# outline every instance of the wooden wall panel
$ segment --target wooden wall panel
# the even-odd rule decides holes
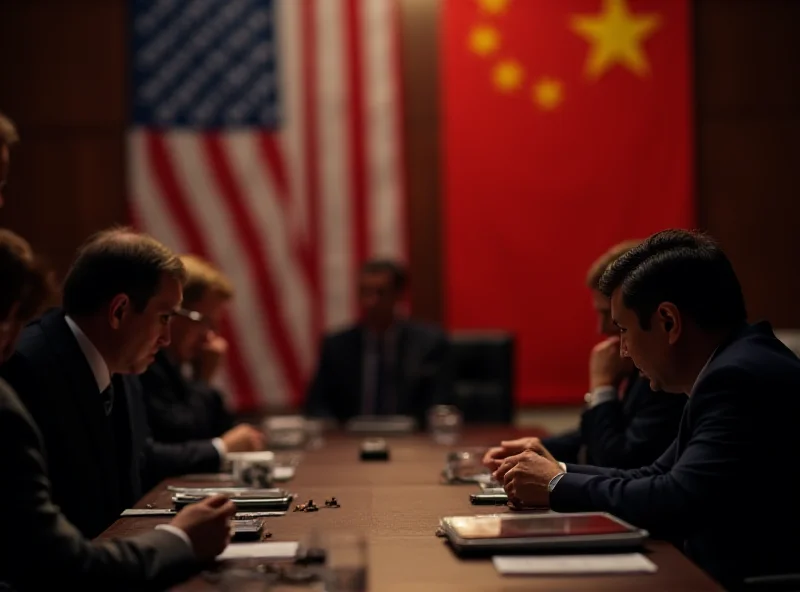
[[[444,319],[443,298],[442,211],[440,184],[439,104],[438,91],[438,29],[441,0],[401,0],[400,7],[402,40],[401,47],[404,87],[404,133],[406,141],[404,156],[406,167],[406,189],[408,197],[410,243],[411,302],[414,315],[421,319],[439,323]]]
[[[800,276],[796,272],[796,258],[800,250],[800,202],[798,198],[798,164],[800,160],[800,79],[797,75],[797,65],[800,61],[800,38],[797,34],[797,24],[800,20],[800,3],[793,0],[700,0],[695,3],[697,190],[699,223],[718,238],[731,258],[742,282],[751,318],[769,320],[777,327],[800,327]]]
[[[77,246],[92,232],[124,220],[124,132],[127,118],[126,49],[126,3],[122,0],[4,0],[0,6],[0,109],[8,113],[18,125],[22,140],[12,153],[12,165],[6,205],[0,212],[0,223],[24,235],[49,258],[61,275],[65,271]]]

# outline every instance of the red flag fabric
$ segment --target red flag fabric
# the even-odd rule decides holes
[[[520,404],[579,401],[588,387],[588,352],[598,339],[585,275],[592,261],[617,241],[645,236],[666,227],[687,227],[693,222],[688,1],[682,0],[448,0],[444,4],[441,78],[447,323],[451,329],[501,328],[517,335],[517,397]]]

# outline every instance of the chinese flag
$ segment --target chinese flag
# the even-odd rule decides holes
[[[517,335],[517,395],[519,403],[577,402],[588,389],[588,353],[598,339],[589,289],[583,284],[589,265],[608,248],[621,240],[644,237],[666,227],[690,227],[693,220],[691,166],[689,32],[688,0],[445,0],[442,24],[442,73],[446,296],[448,326],[452,329],[506,329]]]

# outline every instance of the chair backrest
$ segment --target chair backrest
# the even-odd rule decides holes
[[[450,338],[453,368],[453,394],[454,404],[463,412],[465,423],[512,423],[514,408],[514,355],[515,343],[514,336],[510,333],[494,331],[451,332]]]

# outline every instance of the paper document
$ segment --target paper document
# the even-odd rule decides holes
[[[657,566],[650,560],[640,553],[630,553],[626,554],[605,554],[534,556],[493,556],[493,562],[497,571],[504,575],[557,575],[580,574],[606,574],[653,573],[657,572]]]
[[[293,478],[295,474],[295,467],[291,466],[280,466],[275,468],[273,474],[273,479],[276,481],[287,481]]]
[[[221,560],[232,559],[254,558],[267,559],[291,559],[296,556],[298,549],[299,543],[295,542],[259,542],[255,543],[231,543],[217,558]]]

